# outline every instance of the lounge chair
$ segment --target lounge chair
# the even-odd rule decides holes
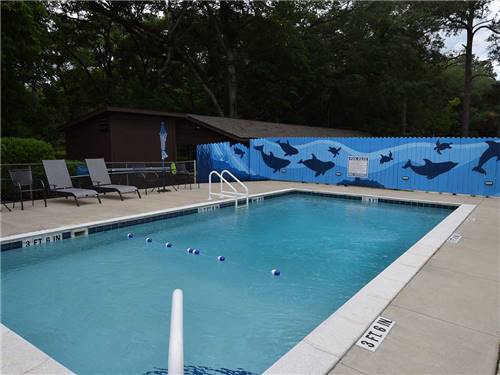
[[[100,204],[101,202],[98,192],[94,190],[88,189],[74,188],[65,162],[64,160],[43,160],[42,162],[49,185],[47,189],[57,195],[66,196],[72,196],[74,199],[77,206],[79,206],[78,198],[92,197],[96,197]]]
[[[122,194],[131,193],[137,193],[140,199],[141,195],[138,188],[136,186],[128,185],[122,185],[112,184],[104,159],[85,159],[93,186],[93,188],[100,192],[117,192],[119,195],[121,200],[123,201],[123,197]]]

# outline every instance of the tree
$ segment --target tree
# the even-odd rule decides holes
[[[462,136],[468,136],[470,128],[472,86],[472,82],[475,77],[472,72],[473,68],[473,46],[474,38],[477,32],[484,29],[488,29],[495,34],[500,34],[500,21],[490,14],[488,6],[491,0],[482,0],[478,1],[450,2],[441,3],[436,7],[438,16],[442,19],[444,29],[450,33],[456,34],[462,31],[466,32],[466,42],[463,46],[465,59],[462,105]]]

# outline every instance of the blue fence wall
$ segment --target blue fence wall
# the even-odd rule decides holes
[[[207,182],[209,173],[213,170],[220,171],[226,169],[231,172],[241,180],[249,180],[249,173],[250,159],[248,147],[242,144],[230,144],[228,141],[223,143],[217,143],[201,145],[197,145],[197,163],[198,177],[200,182]]]
[[[297,138],[283,139],[268,138],[251,140],[249,149],[243,145],[230,146],[228,143],[198,146],[198,156],[199,174],[207,176],[210,170],[227,168],[244,179],[267,179],[376,187],[409,190],[418,190],[495,196],[500,196],[500,166],[498,162],[500,158],[500,139],[496,138]],[[368,176],[364,178],[347,177],[349,155],[368,157]]]

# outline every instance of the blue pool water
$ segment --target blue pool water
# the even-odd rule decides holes
[[[231,374],[260,373],[266,369],[447,215],[451,210],[386,204],[368,205],[355,201],[306,195],[292,195],[267,200],[263,203],[251,205],[250,210],[228,208],[99,233],[38,247],[3,252],[1,268],[2,294],[1,322],[78,374],[128,374],[165,373],[167,362],[171,293],[176,287],[184,290],[185,365],[190,373]],[[197,256],[186,253],[186,247],[197,247],[202,253]],[[269,272],[274,268],[281,270],[281,276],[275,277]],[[225,255],[226,262],[217,262],[217,255]],[[165,240],[174,243],[172,248],[164,247]],[[134,232],[135,239],[127,239],[127,232]],[[152,244],[146,244],[145,237],[153,238]]]

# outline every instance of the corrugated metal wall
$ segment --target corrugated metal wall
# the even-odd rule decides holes
[[[198,147],[198,165],[218,169],[218,165],[226,167],[230,166],[232,172],[239,172],[241,177],[252,179],[267,179],[324,183],[328,184],[353,185],[406,190],[417,190],[495,196],[500,196],[500,189],[496,183],[500,183],[500,167],[498,163],[500,156],[500,139],[496,138],[295,138],[285,139],[268,138],[251,140],[249,149],[242,145],[236,145],[245,153],[241,161],[230,144],[202,145]],[[368,158],[368,176],[364,178],[348,177],[348,156],[362,156]]]

